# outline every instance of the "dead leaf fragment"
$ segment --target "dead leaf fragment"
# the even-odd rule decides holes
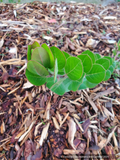
[[[68,46],[69,46],[71,50],[75,50],[75,48],[74,43],[71,42],[69,38],[66,37],[66,42]]]
[[[25,143],[25,152],[24,150],[25,154],[24,152],[25,156],[25,160],[30,160],[32,156],[33,152],[32,148],[34,148],[32,146],[33,144],[31,140],[27,140]]]
[[[19,138],[18,142],[21,142],[26,136],[30,131],[35,123],[37,121],[33,121],[30,126],[28,130]]]
[[[40,146],[42,146],[43,142],[47,137],[49,127],[50,123],[48,123],[44,128],[41,135],[39,142]]]
[[[10,56],[13,58],[17,58],[17,48],[15,44],[15,47],[11,47],[9,51]]]
[[[106,16],[102,19],[107,20],[116,20],[118,18],[114,16]]]
[[[3,72],[2,77],[1,76],[3,83],[7,83],[9,76],[10,75],[6,72]]]
[[[109,40],[104,40],[105,43],[110,44],[115,44],[117,42],[115,40],[111,39]]]
[[[84,89],[83,91],[85,94],[88,100],[88,101],[91,105],[96,113],[98,112],[98,109],[96,105],[95,104],[88,95],[86,91]]]
[[[70,118],[68,124],[69,128],[68,133],[68,140],[69,144],[73,147],[74,150],[75,148],[73,141],[75,136],[76,130],[76,124],[72,118]]]
[[[24,82],[23,89],[25,89],[30,88],[34,86],[35,85],[31,84],[28,80],[25,84]]]
[[[31,157],[31,160],[43,160],[43,149],[42,148],[38,150],[37,150],[36,154]]]
[[[2,38],[0,41],[0,49],[2,47],[4,43],[4,39]]]
[[[55,128],[59,130],[60,128],[60,127],[55,117],[52,117],[54,124]]]
[[[20,148],[19,146],[19,150],[17,152],[16,158],[13,160],[19,160],[21,156],[22,150],[23,152],[23,147]]]
[[[88,130],[90,123],[91,125],[90,119],[87,119],[82,125],[84,131],[84,135]]]
[[[90,40],[89,38],[86,44],[86,48],[87,47],[91,49],[97,48],[96,47],[99,42],[100,41],[95,40],[91,38]]]
[[[50,40],[54,39],[53,38],[49,36],[43,36],[43,39]]]
[[[1,125],[1,134],[4,134],[5,130],[5,125],[4,120]]]
[[[105,151],[107,155],[108,155],[110,159],[115,160],[117,159],[115,159],[115,155],[114,148],[111,146],[105,146]]]
[[[107,139],[103,138],[98,144],[98,145],[100,148],[100,150],[104,147],[107,141]]]

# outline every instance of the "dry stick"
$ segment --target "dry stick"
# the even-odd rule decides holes
[[[102,92],[97,93],[97,95],[93,98],[93,102],[94,101],[100,97],[105,96],[103,95],[107,95],[111,93],[115,92],[115,91],[114,87],[110,87],[110,88]]]
[[[77,120],[78,119],[74,118],[75,121],[81,130],[83,133],[84,131],[81,125]]]
[[[84,89],[83,92],[84,92],[87,99],[93,108],[96,113],[97,113],[98,109],[95,104],[88,95],[86,91]]]
[[[10,59],[6,61],[0,62],[0,65],[12,65],[10,64],[16,65],[21,64],[25,64],[26,60],[16,59]]]
[[[7,73],[7,72],[4,67],[0,64],[1,69],[2,67],[3,73]]]

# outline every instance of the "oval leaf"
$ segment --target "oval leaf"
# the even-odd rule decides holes
[[[62,51],[66,58],[66,59],[71,56],[66,52]]]
[[[113,62],[112,63],[112,58],[107,56],[103,57],[107,59],[108,59],[110,63],[111,66]]]
[[[32,45],[28,45],[27,52],[27,59],[28,61],[31,60],[32,49],[35,49],[36,47],[40,47],[40,45],[36,40]]]
[[[49,56],[47,52],[44,48],[40,47],[38,47],[33,50],[31,60],[37,61],[38,62],[44,66],[48,68],[50,67],[50,60]]]
[[[115,68],[116,64],[114,61],[111,66],[110,66],[108,70],[112,73],[110,74],[112,74]]]
[[[66,61],[66,59],[63,53],[61,52],[63,51],[61,51],[56,47],[53,46],[51,47],[50,48],[53,54],[55,60],[56,58],[58,62],[58,70],[60,70],[65,67]]]
[[[106,73],[106,77],[105,75],[104,81],[106,81],[111,77],[111,73],[110,70],[107,70]]]
[[[78,90],[80,90],[89,88],[93,88],[98,85],[96,83],[92,83],[87,80],[86,77],[84,77],[83,82],[79,87]]]
[[[38,76],[40,75],[35,75],[28,71],[30,70],[26,69],[26,73],[25,74],[29,82],[33,84],[34,85],[38,86],[42,85],[46,82],[46,78],[44,77]]]
[[[83,84],[83,79],[85,74],[83,73],[82,77],[80,79],[72,81],[74,80],[71,80],[71,82],[68,88],[70,90],[74,91],[74,92],[78,90],[78,89],[81,84],[82,82]]]
[[[53,86],[49,89],[51,90],[57,94],[59,95],[63,95],[65,92],[65,86],[63,84],[63,80],[65,79],[60,79],[59,81],[52,85]]]
[[[87,50],[83,52],[82,51],[81,55],[90,55],[88,56],[92,59],[92,63],[95,63],[95,56],[91,51]]]
[[[70,81],[68,77],[64,77],[66,78],[59,79],[59,81],[58,81],[54,84],[51,86],[50,90],[51,90],[57,94],[59,95],[63,95],[64,93],[69,91],[68,88],[69,85],[71,81]]]
[[[55,82],[54,81],[54,77],[48,77],[46,80],[47,84],[46,82],[46,86],[50,89],[51,87]],[[56,81],[57,83],[57,80]]]
[[[83,73],[83,66],[81,60],[76,57],[69,57],[67,60],[65,68],[65,71],[68,77],[72,80],[77,80],[81,78]]]
[[[110,64],[109,60],[105,58],[101,58],[99,59],[95,62],[103,66],[106,71],[108,68],[109,68]]]
[[[92,60],[89,55],[85,54],[81,54],[81,55],[76,56],[80,59],[81,59],[81,60],[83,64],[84,72],[87,73],[89,72],[92,67],[92,63],[93,65]]]
[[[44,76],[42,77],[49,75],[49,74],[45,67],[43,66],[39,63],[35,61],[31,60],[30,60],[27,65],[27,69],[30,70],[28,71],[35,75]]]
[[[53,68],[54,66],[54,57],[49,47],[45,44],[45,43],[41,45],[47,52],[49,54],[50,60],[50,68]]]
[[[95,59],[96,61],[101,58],[101,55],[97,53],[93,54],[95,55]]]
[[[106,73],[104,68],[99,64],[94,64],[92,68],[88,74],[87,73],[86,78],[89,82],[94,83],[99,83],[104,80]]]

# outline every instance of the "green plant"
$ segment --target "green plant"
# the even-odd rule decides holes
[[[42,44],[41,47],[39,43],[35,41],[32,45],[28,45],[27,57],[28,61],[27,66],[26,73],[25,73],[28,80],[33,84],[37,86],[38,86],[42,85],[46,83],[46,86],[52,91],[59,95],[63,95],[66,92],[71,91],[69,90],[75,91],[88,88],[92,88],[94,87],[102,81],[105,81],[109,79],[115,67],[115,63],[113,59],[110,57],[104,56],[106,57],[102,57],[98,54],[94,54],[90,51],[89,50],[85,51],[76,57],[72,56],[67,53],[63,51],[60,51],[57,47],[53,46],[49,48],[46,44]]]

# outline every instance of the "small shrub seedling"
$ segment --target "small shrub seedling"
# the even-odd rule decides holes
[[[57,47],[53,46],[49,48],[46,44],[42,44],[41,47],[39,43],[35,41],[32,45],[28,45],[27,58],[28,60],[26,72],[25,74],[28,80],[33,84],[37,86],[40,86],[46,83],[46,86],[52,91],[59,95],[63,95],[65,92],[72,91],[70,90],[75,91],[94,87],[101,82],[104,81],[108,80],[113,72],[115,67],[115,61],[110,57],[106,56],[102,57],[98,54],[95,54],[88,50],[87,50],[83,52],[79,55],[75,57],[70,55],[67,53],[58,49]]]

